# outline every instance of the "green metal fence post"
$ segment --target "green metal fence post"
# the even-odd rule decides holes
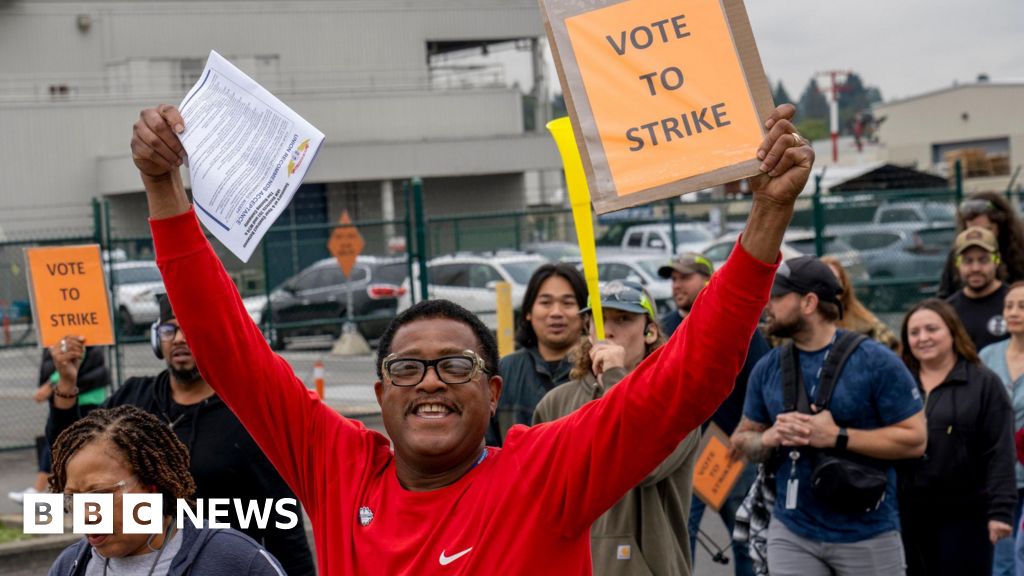
[[[405,208],[405,216],[404,220],[405,224],[406,248],[407,271],[409,282],[410,303],[416,303],[416,288],[413,284],[413,240],[413,229],[411,213],[412,206],[411,195],[411,189],[409,185],[409,181],[404,181],[402,185],[402,191],[404,196]]]
[[[678,252],[678,244],[675,232],[676,225],[674,201],[671,199],[667,201],[670,228],[669,229],[669,236],[673,256]]]
[[[825,250],[823,234],[825,226],[823,210],[823,206],[821,200],[821,184],[823,173],[815,176],[815,190],[812,198],[814,230],[815,236],[815,248],[816,254],[819,258],[824,255]]]
[[[118,303],[116,299],[117,291],[117,279],[113,271],[113,261],[112,257],[113,244],[111,230],[111,220],[108,200],[103,199],[103,219],[104,241],[100,243],[106,246],[108,257],[108,271],[110,283],[110,291],[114,298],[114,307],[112,311],[113,317],[115,347],[114,356],[114,369],[116,375],[112,382],[123,382],[123,346],[121,340],[121,333],[122,329]]]
[[[516,251],[521,250],[522,241],[521,234],[521,224],[520,220],[521,214],[517,214],[513,219],[514,233],[514,246]]]
[[[458,253],[461,249],[460,234],[460,221],[457,219],[453,221],[454,248],[454,252]]]
[[[93,237],[95,242],[101,246],[101,251],[105,248],[103,234],[102,214],[99,200],[95,196],[92,200],[93,222]]]
[[[955,202],[958,208],[963,199],[963,174],[962,161],[958,159],[955,163]]]
[[[420,294],[421,300],[426,300],[429,298],[428,289],[429,278],[426,263],[426,236],[424,210],[423,202],[422,181],[419,177],[412,178],[412,189],[414,204],[414,215],[416,223],[417,256],[417,260],[419,268]]]

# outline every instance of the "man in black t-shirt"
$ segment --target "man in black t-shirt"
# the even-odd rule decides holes
[[[1005,321],[1002,316],[1005,296],[1009,289],[997,276],[1000,260],[996,239],[992,232],[980,227],[970,227],[957,236],[955,245],[956,261],[963,288],[949,297],[948,301],[956,310],[969,335],[979,351],[986,346],[1009,337]]]

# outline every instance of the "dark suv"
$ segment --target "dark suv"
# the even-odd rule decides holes
[[[347,306],[350,292],[354,319],[358,330],[366,340],[377,340],[396,313],[398,298],[406,290],[401,286],[409,274],[405,258],[361,256],[357,259],[350,278],[347,282],[336,259],[329,258],[318,261],[287,280],[270,294],[270,307],[264,307],[260,321],[273,349],[284,349],[287,339],[298,336],[325,335],[339,337],[347,315]],[[271,309],[273,322],[268,321]]]

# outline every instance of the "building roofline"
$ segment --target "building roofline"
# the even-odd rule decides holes
[[[902,104],[960,90],[974,88],[1024,88],[1024,80],[1019,81],[999,81],[977,82],[953,85],[942,88],[903,98],[879,103],[874,105],[874,109],[881,109],[896,105]]]

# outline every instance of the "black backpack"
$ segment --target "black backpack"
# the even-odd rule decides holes
[[[809,449],[815,456],[813,473],[811,479],[811,491],[817,500],[836,511],[851,514],[865,513],[878,508],[884,500],[888,482],[886,467],[877,460],[850,452],[827,449]],[[814,404],[819,412],[828,408],[840,374],[846,362],[856,349],[868,337],[854,332],[842,332],[835,341],[822,366],[819,384]],[[784,411],[797,411],[807,414],[813,414],[799,364],[799,355],[794,350],[794,345],[790,341],[780,349],[780,363],[783,392]]]

